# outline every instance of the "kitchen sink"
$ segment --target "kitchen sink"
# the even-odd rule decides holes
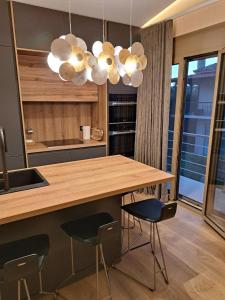
[[[0,195],[14,192],[32,189],[41,187],[49,185],[48,181],[47,181],[37,169],[33,168],[34,169],[25,169],[14,171],[10,171],[8,172],[9,184],[9,190],[4,190],[3,183],[4,182],[0,181]],[[1,179],[1,174],[0,177]]]

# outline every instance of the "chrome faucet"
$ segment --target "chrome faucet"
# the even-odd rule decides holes
[[[0,183],[2,180],[4,189],[6,191],[10,190],[9,189],[9,184],[8,173],[6,159],[7,146],[6,141],[6,137],[4,128],[0,126],[0,148],[2,163],[2,169],[3,177],[4,178],[0,179]]]

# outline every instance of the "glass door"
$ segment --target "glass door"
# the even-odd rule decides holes
[[[181,135],[180,154],[179,181],[179,198],[195,204],[201,206],[203,201],[206,167],[210,130],[211,117],[213,98],[217,64],[217,54],[203,57],[187,59],[186,82],[184,96],[183,118]]]
[[[225,227],[225,53],[222,53],[220,58],[221,60],[219,76],[217,96],[216,103],[214,111],[214,119],[213,128],[211,136],[211,148],[209,168],[208,177],[208,184],[206,190],[206,197],[204,213],[206,217],[211,223],[217,227],[219,232],[224,235]]]

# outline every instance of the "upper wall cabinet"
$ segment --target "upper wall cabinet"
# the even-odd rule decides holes
[[[83,39],[86,43],[89,51],[91,51],[93,43],[98,40],[102,41],[103,35],[102,20],[86,17],[72,14],[72,32],[77,36]],[[68,13],[67,13],[63,15],[65,16],[64,22],[66,25],[66,29],[65,33],[69,33],[69,28]]]
[[[11,27],[9,15],[9,8],[8,3],[10,3],[6,0],[0,0],[0,45],[5,46],[12,46]]]
[[[52,41],[62,35],[69,33],[69,20],[68,13],[30,5],[13,2],[16,29],[17,45],[19,48],[23,48],[49,51]],[[102,40],[102,21],[97,19],[76,15],[72,14],[72,32],[77,36],[85,40],[90,51],[95,40]]]
[[[14,14],[16,30],[17,47],[22,48],[34,49],[41,50],[50,50],[52,40],[66,33],[65,32],[64,13],[59,11],[38,7],[15,2],[13,2]]]
[[[130,46],[130,27],[129,25],[112,22],[108,22],[108,26],[107,27],[108,33],[107,38],[114,46],[118,46],[118,45],[125,48],[129,48]],[[132,40],[133,42],[138,41],[140,41],[140,28],[136,27],[132,27]]]
[[[129,48],[130,46],[130,26],[128,25],[111,22],[108,22],[107,31],[108,29],[108,37],[107,39],[115,46],[120,46],[124,48]],[[137,89],[133,87],[124,85],[121,79],[120,80],[119,84],[116,85],[108,84],[108,90],[110,94],[133,94],[137,93]],[[141,40],[140,39],[140,28],[136,27],[132,27],[132,38],[133,42]]]

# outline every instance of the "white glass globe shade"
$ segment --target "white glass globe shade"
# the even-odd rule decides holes
[[[108,65],[105,59],[103,58],[99,59],[98,60],[98,65],[101,70],[107,70]]]
[[[92,68],[88,67],[86,69],[86,75],[88,80],[92,82],[93,82],[92,75]]]
[[[74,66],[76,66],[79,62],[76,55],[71,55],[68,61],[68,62]]]
[[[121,46],[117,46],[116,45],[114,54],[115,56],[119,55],[120,52],[123,48]]]
[[[62,61],[56,57],[51,53],[50,52],[47,58],[47,61],[48,65],[53,72],[58,73],[59,73],[59,69],[61,65],[64,62]]]
[[[118,66],[118,71],[121,77],[125,77],[124,76],[126,73],[126,71],[124,67],[122,66]]]
[[[103,50],[102,46],[103,46],[102,42],[101,41],[97,41],[93,44],[92,49],[92,51],[95,57],[98,57]]]
[[[63,35],[59,37],[62,39],[66,39],[64,38],[67,36]]]

